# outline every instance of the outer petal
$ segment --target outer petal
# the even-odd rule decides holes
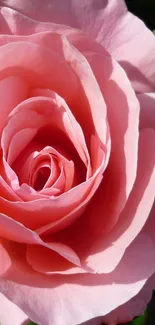
[[[1,6],[6,6],[8,7],[16,10],[31,18],[39,21],[52,22],[60,23],[68,25],[74,25],[75,23],[71,13],[71,0],[56,0],[52,1],[48,0],[44,0],[44,2],[41,1],[43,0],[27,0],[26,2],[23,0],[1,0],[0,3]]]
[[[28,324],[29,321],[27,315],[20,309],[14,304],[5,297],[4,295],[0,294],[0,324],[3,325],[24,325]]]
[[[155,63],[154,53],[155,49],[155,38],[151,32],[147,29],[142,21],[127,11],[124,0],[108,0],[104,1],[96,0],[87,0],[83,1],[75,0],[52,0],[54,1],[46,0],[44,3],[40,0],[23,1],[17,0],[1,0],[0,4],[18,10],[29,17],[40,21],[51,22],[68,25],[77,28],[82,29],[103,45],[122,65],[125,70],[126,70],[130,80],[132,80],[135,90],[138,92],[150,91],[154,89],[155,75],[154,71],[151,70]],[[4,12],[2,24],[4,31],[9,28],[5,22],[5,18],[7,21],[7,13]],[[14,13],[10,26],[12,30],[15,30],[16,20],[16,16]],[[147,40],[147,46],[144,45]]]
[[[31,273],[25,268],[22,275],[19,268],[12,275],[12,280],[18,279],[18,283],[22,278],[26,283],[28,275],[30,286],[16,283],[9,280],[0,280],[0,291],[13,302],[19,306],[32,320],[42,325],[55,325],[59,324],[66,325],[74,325],[79,324],[87,320],[98,316],[102,316],[129,300],[139,292],[144,285],[146,281],[155,271],[155,265],[154,261],[155,247],[151,240],[145,235],[140,236],[134,242],[126,252],[124,257],[115,271],[108,275],[78,275],[45,277],[40,275]],[[38,281],[37,287],[33,287],[33,281]],[[145,251],[143,249],[145,245]],[[40,286],[39,284],[40,277]]]
[[[133,318],[143,314],[146,308],[146,306],[150,300],[152,295],[152,288],[154,288],[155,280],[155,274],[153,274],[149,279],[141,290],[137,295],[127,302],[114,310],[110,313],[103,317],[97,317],[86,322],[79,324],[82,325],[97,325],[106,324],[111,325],[122,324],[130,322]]]
[[[155,244],[155,201],[151,211],[148,219],[143,229],[143,233],[149,235],[149,236],[154,242]],[[154,290],[155,288],[155,282],[154,284]]]
[[[127,323],[133,319],[133,318],[143,314],[149,301],[150,301],[152,294],[152,290],[155,286],[155,274],[153,274],[146,283],[145,285],[139,293],[139,294],[126,303],[120,306],[109,314],[102,318],[102,322],[107,323],[105,324],[113,324],[114,325],[120,323]],[[83,325],[88,325],[86,324],[80,324]]]
[[[120,261],[126,249],[141,231],[148,218],[154,200],[155,190],[155,153],[154,149],[155,143],[155,134],[153,130],[146,130],[141,130],[140,137],[138,171],[136,180],[132,191],[116,225],[109,233],[104,233],[104,210],[101,209],[102,205],[104,189],[101,184],[99,189],[90,206],[81,219],[80,219],[71,227],[58,234],[55,235],[58,241],[62,241],[67,245],[71,246],[83,260],[86,260],[88,266],[99,273],[107,273],[112,271]],[[96,217],[98,218],[98,222],[96,224]],[[108,219],[108,210],[106,215]]]
[[[121,211],[125,204],[131,191],[136,178],[137,168],[138,143],[139,133],[138,129],[139,119],[139,104],[135,96],[135,94],[127,77],[123,70],[116,61],[111,58],[104,50],[99,53],[84,50],[84,54],[87,58],[97,79],[108,107],[107,111],[110,128],[112,143],[111,153],[107,173],[105,176],[104,193],[105,191],[103,202],[104,207],[103,210],[106,209],[105,216],[108,212],[108,226],[112,227],[117,221]],[[104,227],[107,228],[106,221]]]
[[[151,128],[155,129],[155,93],[147,93],[143,94],[139,94],[137,97],[140,103],[140,128]]]

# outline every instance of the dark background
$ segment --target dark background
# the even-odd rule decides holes
[[[149,28],[152,30],[154,30],[155,28],[155,0],[126,0],[126,3],[128,7],[129,11],[133,12],[136,15],[144,21],[148,28]],[[153,324],[155,325],[155,323]]]

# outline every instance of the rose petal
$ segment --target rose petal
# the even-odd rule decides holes
[[[155,274],[153,274],[148,280],[137,296],[136,296],[127,302],[127,303],[120,306],[109,314],[102,318],[102,322],[107,324],[111,324],[115,325],[119,323],[127,323],[131,321],[136,317],[140,315],[143,315],[146,309],[146,307],[150,300],[152,296],[152,290],[155,286]],[[86,324],[80,324],[83,325],[88,325]]]
[[[79,324],[82,325],[99,325],[103,323],[104,324],[115,325],[125,323],[125,324],[131,321],[136,317],[140,315],[143,315],[146,309],[146,307],[151,298],[152,294],[152,288],[154,288],[155,279],[155,275],[153,274],[146,283],[139,293],[134,297],[130,300],[124,304],[120,306],[107,315],[103,317],[97,317],[86,322]]]
[[[16,76],[12,76],[10,77],[9,77],[0,81],[0,99],[1,97],[0,105],[0,109],[1,121],[0,130],[5,120],[5,119],[14,108],[15,107],[22,101],[26,99],[28,94],[28,86],[24,80],[24,79],[21,78]],[[8,95],[9,93],[9,97]]]
[[[13,162],[17,159],[18,155],[22,152],[21,151],[25,149],[25,148],[28,144],[34,137],[36,135],[37,131],[36,129],[26,128],[25,128],[16,133],[13,137],[10,143],[7,160],[8,164],[11,166]]]
[[[136,177],[137,169],[138,142],[139,132],[138,128],[139,126],[139,104],[130,83],[122,69],[115,60],[113,60],[104,50],[100,53],[94,52],[86,52],[86,56],[98,81],[108,108],[107,112],[110,129],[111,141],[111,152],[107,172],[105,176],[104,193],[104,198],[102,204],[104,206],[103,210],[108,210],[107,226],[105,220],[104,224],[104,228],[111,228],[117,221],[121,211],[124,207],[133,186]]]
[[[91,136],[93,131],[95,127],[95,134],[97,134],[102,144],[106,145],[108,127],[106,117],[107,119],[107,111],[105,103],[96,79],[95,79],[90,66],[84,56],[78,51],[68,42],[66,38],[56,33],[49,34],[50,40],[49,47],[52,43],[52,48],[58,53],[62,55],[62,52],[66,60],[71,67],[77,77],[79,81],[80,91],[78,98],[77,104],[72,106],[72,110],[73,114],[80,123],[80,124],[85,131],[85,136],[89,135],[91,130]],[[35,36],[36,42],[42,42],[42,35],[38,35],[36,38]],[[48,36],[48,35],[45,35],[45,41]]]
[[[43,5],[41,1],[39,3],[34,0],[28,2],[12,0],[2,0],[1,4],[17,10],[31,18],[41,21],[63,24],[81,29],[104,46],[120,63],[127,72],[129,78],[132,82],[135,90],[142,93],[147,91],[151,91],[155,89],[154,85],[155,77],[151,67],[155,64],[154,58],[155,42],[154,35],[146,27],[142,21],[127,11],[124,0],[119,1],[115,0],[101,2],[100,0],[86,1],[81,2],[70,0],[61,1],[55,0],[51,4],[50,0],[46,0],[46,5]],[[6,33],[11,33],[20,34],[32,33],[50,28],[50,24],[40,23],[33,21],[8,8],[2,8],[1,15],[1,23],[5,34]],[[145,40],[147,40],[147,48],[145,45]],[[132,47],[136,50],[131,51]],[[21,25],[21,16],[23,21]],[[134,28],[130,28],[131,24]]]
[[[2,275],[4,274],[8,271],[11,266],[11,260],[9,255],[7,251],[3,245],[3,241],[1,241],[0,244],[0,276],[4,276]]]
[[[140,103],[140,127],[141,129],[146,128],[150,128],[155,129],[155,93],[147,93],[145,94],[141,94],[137,95],[137,97]]]
[[[38,129],[47,125],[54,125],[65,133],[74,145],[79,154],[79,155],[86,165],[89,156],[84,137],[82,130],[80,126],[76,121],[73,115],[64,100],[54,92],[50,92],[54,95],[51,98],[47,97],[34,97],[20,103],[12,113],[12,114],[8,120],[3,132],[2,139],[2,147],[5,151],[9,144],[10,139],[14,133],[23,127],[25,128],[29,126],[34,127]],[[27,113],[27,118],[25,117]]]
[[[73,20],[70,14],[70,6],[71,2],[70,0],[66,0],[62,2],[62,0],[54,1],[52,3],[48,0],[45,0],[44,5],[40,0],[37,4],[36,0],[33,1],[29,0],[25,3],[21,0],[21,2],[18,0],[9,1],[5,0],[0,1],[0,5],[8,6],[10,8],[16,9],[16,10],[21,12],[30,17],[35,19],[39,21],[45,21],[51,22],[52,19],[52,21],[57,23],[68,24],[68,19]],[[7,26],[3,25],[5,26],[2,25],[4,29],[5,31]],[[39,11],[38,9],[39,6]]]
[[[10,281],[0,280],[0,291],[13,302],[17,304],[34,322],[41,323],[48,325],[52,324],[56,325],[60,323],[63,325],[75,325],[97,316],[102,316],[129,300],[139,292],[146,282],[149,277],[154,273],[155,267],[154,259],[155,247],[146,235],[140,235],[127,250],[124,256],[116,270],[110,274],[106,275],[73,275],[68,277],[59,275],[59,276],[46,277],[42,276],[37,273],[30,272],[28,268],[15,270],[10,276]],[[14,279],[23,281],[31,283],[31,286],[16,283]],[[40,277],[40,288],[38,287],[39,282]],[[37,288],[35,283],[38,283]],[[106,305],[104,302],[106,299]]]
[[[0,59],[1,63],[0,70],[0,75],[1,79],[6,77],[11,74],[16,70],[19,71],[20,69],[20,77],[24,79],[28,83],[30,87],[42,88],[43,87],[50,88],[59,93],[62,97],[70,102],[75,98],[78,89],[78,85],[77,78],[69,66],[65,61],[64,58],[57,53],[51,50],[50,51],[45,47],[34,44],[27,42],[22,42],[17,43],[14,38],[13,42],[0,47]],[[25,53],[29,53],[29,55],[25,59]],[[53,72],[49,75],[49,70]],[[59,71],[58,67],[62,67]]]
[[[83,2],[75,1],[70,1],[73,3],[71,17],[76,16],[76,20],[73,20],[78,23],[79,28],[86,32],[94,39],[95,39],[104,46],[123,67],[127,73],[129,78],[132,82],[133,86],[136,91],[141,93],[154,90],[155,79],[155,75],[151,67],[155,65],[155,59],[153,54],[155,50],[155,37],[140,19],[130,13],[125,6],[125,1],[116,1],[118,0],[106,1],[94,0],[92,1],[87,1]],[[59,13],[60,13],[59,3],[56,8]],[[37,7],[33,17],[35,20],[35,15],[38,12]],[[23,4],[22,9],[23,14],[25,9]],[[147,48],[145,45],[145,40],[147,40]],[[67,25],[70,25],[70,19]],[[133,29],[129,27],[133,25]],[[31,15],[29,12],[27,16]],[[135,51],[132,51],[133,47]]]
[[[58,273],[66,274],[83,273],[87,272],[79,267],[75,266],[73,263],[75,262],[76,266],[78,264],[80,265],[79,261],[72,258],[73,259],[65,259],[65,255],[64,254],[64,258],[58,254],[54,251],[43,246],[35,245],[29,245],[27,246],[27,250],[26,257],[28,262],[32,267],[32,268],[38,272],[44,273],[49,275],[55,273],[60,274]]]
[[[14,241],[24,243],[34,244],[38,242],[38,237],[36,233],[30,230],[25,227],[20,223],[8,217],[8,216],[1,213],[0,214],[0,225],[1,223],[0,232],[0,237],[1,237]]]
[[[29,321],[27,315],[13,303],[7,299],[4,295],[0,294],[0,319],[1,325],[25,325],[29,323]]]
[[[75,49],[67,40],[66,38],[61,35],[57,33],[44,34],[46,35],[41,34],[29,36],[26,40],[21,37],[16,37],[16,42],[19,42],[19,45],[24,43],[24,47],[30,46],[29,42],[33,42],[32,46],[36,45],[40,47],[37,52],[41,51],[42,46],[44,45],[44,49],[47,44],[51,52],[55,51],[57,57],[61,56],[68,64],[68,70],[71,66],[72,72],[76,78],[76,83],[78,80],[79,86],[78,84],[80,92],[74,101],[74,105],[72,107],[73,114],[80,123],[80,124],[85,131],[86,136],[92,135],[92,131],[95,126],[95,132],[98,136],[101,141],[105,146],[107,138],[107,126],[106,115],[107,115],[105,103],[99,88],[96,80],[87,61],[80,52]],[[54,85],[49,87],[48,79],[44,83],[46,88],[50,88],[56,90],[59,95],[60,93],[62,97],[66,99],[65,94],[60,89],[60,84],[59,89],[55,89],[58,82],[55,79]],[[3,39],[4,44],[9,43],[9,44],[5,45],[5,52],[7,52],[7,48],[11,42],[15,42],[15,38],[4,36]],[[31,52],[36,57],[35,51],[32,47]],[[33,74],[36,69],[35,64],[33,68]],[[72,98],[76,94],[72,92]],[[25,67],[25,62],[23,62],[23,67]],[[57,67],[61,64],[57,62]],[[41,62],[40,64],[41,68],[43,68]],[[71,97],[67,100],[71,101]],[[77,88],[74,87],[76,92]],[[67,88],[66,84],[64,88]],[[67,71],[65,73],[67,76]],[[53,72],[55,71],[51,69]],[[32,84],[32,77],[31,82]]]
[[[63,122],[63,127],[65,131],[68,135],[70,139],[73,143],[80,156],[83,161],[87,165],[88,171],[88,175],[92,174],[91,173],[90,159],[84,136],[83,131],[80,125],[77,121],[69,108],[63,99],[59,96],[49,89],[35,89],[31,91],[30,95],[35,97],[39,96],[43,97],[47,97],[51,98],[58,107],[58,111],[59,109],[61,116],[63,111],[63,118],[62,116]]]
[[[101,209],[103,197],[103,189],[101,184],[99,189],[87,210],[80,219],[69,228],[59,233],[55,234],[54,239],[62,242],[71,247],[76,251],[82,262],[86,261],[86,265],[96,272],[101,273],[108,273],[115,269],[122,257],[126,249],[142,229],[148,218],[153,203],[155,190],[155,153],[154,149],[155,143],[155,134],[153,130],[146,129],[140,132],[139,152],[138,171],[135,183],[126,205],[120,216],[119,220],[114,228],[108,233],[104,232],[104,211]],[[97,217],[97,224],[96,221],[96,215]]]
[[[53,233],[54,232],[56,232],[66,228],[73,224],[83,213],[89,202],[95,193],[97,189],[101,183],[102,179],[102,175],[95,180],[94,185],[91,191],[85,199],[73,210],[69,213],[64,215],[61,219],[54,221],[36,229],[36,232],[40,235],[49,235]]]
[[[79,259],[76,253],[70,247],[65,245],[61,243],[47,242],[42,241],[38,235],[36,233],[25,227],[21,224],[17,222],[5,215],[1,213],[0,216],[0,221],[1,225],[0,230],[0,236],[6,239],[8,239],[17,242],[31,244],[38,244],[50,249],[59,254],[68,260],[75,264],[79,266],[81,264]],[[3,258],[3,255],[6,259],[7,262],[8,260],[8,256],[5,251],[2,246],[1,253]],[[6,263],[2,263],[2,265],[5,264]],[[5,270],[4,266],[3,267]]]
[[[155,133],[151,130],[144,130],[140,134],[139,153],[138,172],[135,184],[132,192],[116,226],[113,230],[105,240],[105,243],[111,238],[112,247],[108,244],[102,256],[102,263],[105,263],[105,267],[104,272],[106,272],[106,266],[108,272],[119,263],[120,259],[124,253],[124,251],[131,243],[141,230],[143,227],[149,216],[149,213],[153,203],[154,198],[153,197],[155,190],[155,169],[154,165],[155,157],[155,153],[153,149],[155,141]],[[88,266],[92,267],[91,266],[88,262]],[[100,255],[97,254],[98,259]]]
[[[12,202],[0,197],[0,204],[2,213],[7,214],[15,220],[22,222],[26,226],[27,226],[31,229],[39,228],[45,225],[60,219],[72,212],[73,216],[75,211],[77,219],[81,213],[80,209],[82,205],[83,209],[94,194],[98,187],[102,179],[100,167],[91,178],[85,182],[82,183],[73,188],[69,191],[64,193],[57,197],[49,197],[46,199],[36,199],[35,201],[25,202]],[[31,218],[28,217],[31,215]],[[44,218],[41,217],[44,215]],[[18,187],[17,190],[18,193]]]

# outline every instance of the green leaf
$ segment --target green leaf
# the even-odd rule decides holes
[[[128,323],[122,325],[147,325],[147,321],[146,323],[147,319],[147,313],[144,314],[146,315],[142,315],[136,318],[132,321]]]
[[[131,324],[134,325],[145,325],[146,323],[146,315],[141,315],[143,316],[140,316],[133,321],[132,322]]]

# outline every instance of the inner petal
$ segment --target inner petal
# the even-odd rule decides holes
[[[44,166],[44,167],[39,168],[36,173],[35,179],[33,187],[36,191],[39,191],[43,189],[50,175],[51,171],[49,167],[48,166]]]
[[[40,191],[44,188],[48,187],[49,182],[51,187],[54,184],[58,177],[60,173],[60,170],[57,163],[57,160],[48,153],[43,153],[43,151],[39,151],[41,152],[36,156],[32,162],[31,167],[30,175],[29,179],[29,183],[36,191]]]

